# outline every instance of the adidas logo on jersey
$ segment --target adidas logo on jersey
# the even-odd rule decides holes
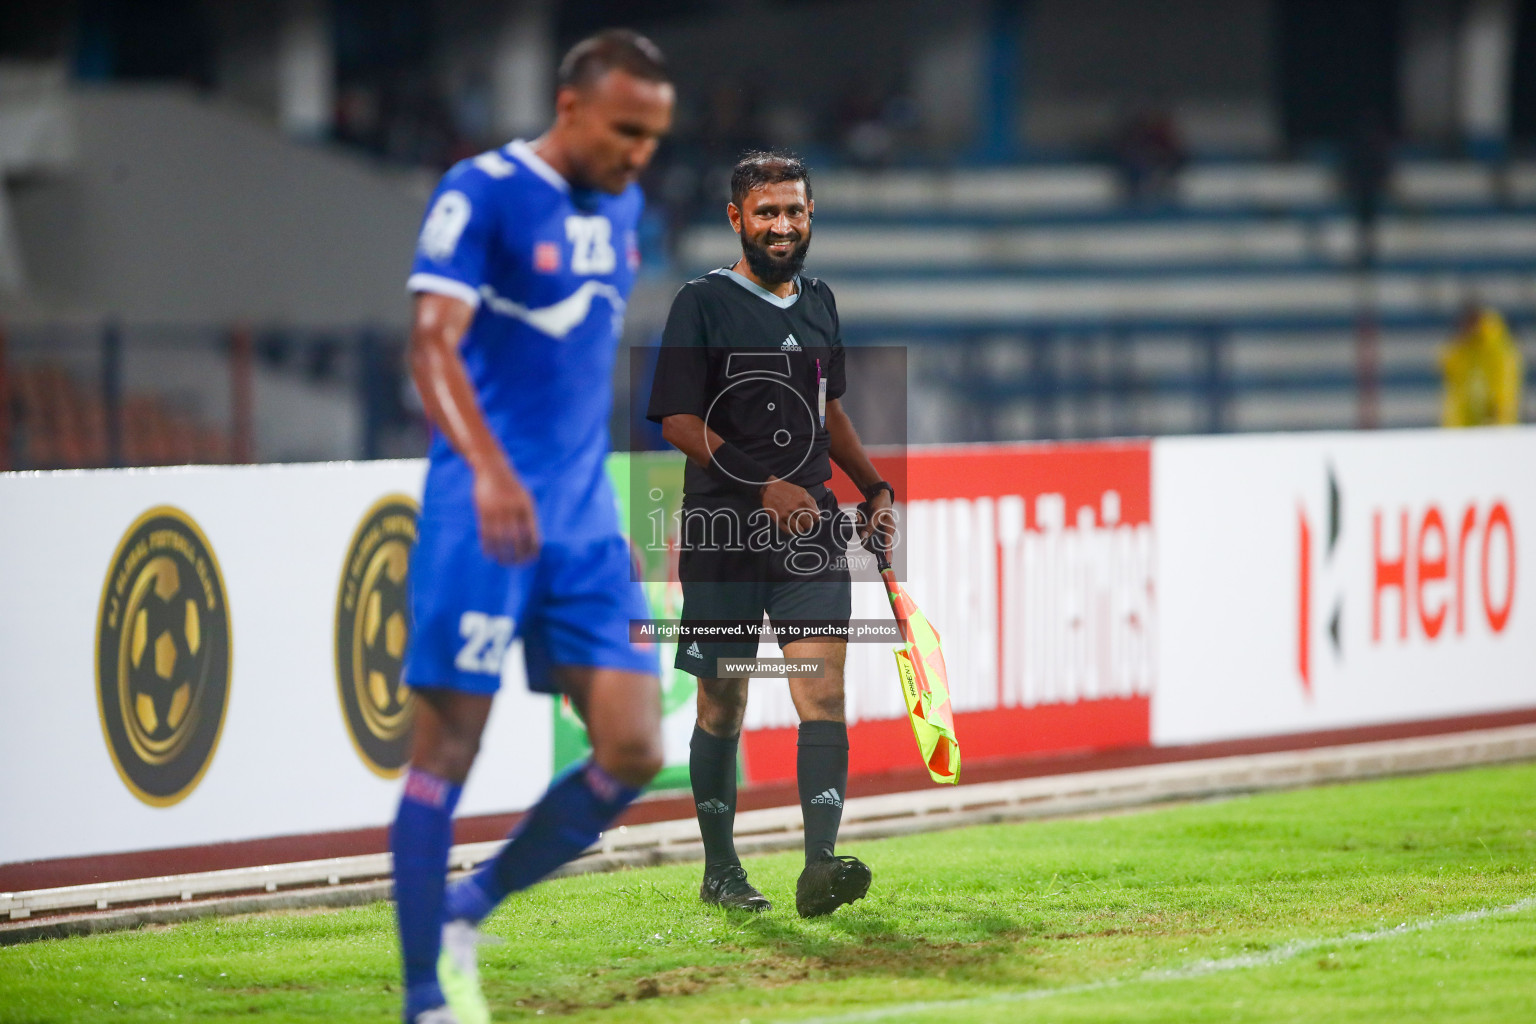
[[[702,660],[703,656],[698,644],[695,640],[690,644],[685,653],[691,657],[698,658]]]
[[[791,332],[782,343],[781,348],[782,351],[801,351],[802,347]]]
[[[810,799],[810,804],[823,804],[835,806],[841,808],[843,805],[843,799],[833,787],[828,789]]]
[[[730,811],[730,806],[715,797],[707,801],[698,803],[696,806],[701,813],[714,814],[724,814]]]

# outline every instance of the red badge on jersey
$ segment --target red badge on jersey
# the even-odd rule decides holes
[[[559,244],[554,242],[545,241],[535,244],[533,263],[536,271],[543,273],[555,273],[559,271],[561,264],[561,250]]]

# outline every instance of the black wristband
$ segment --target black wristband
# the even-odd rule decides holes
[[[883,480],[879,480],[865,488],[862,489],[862,493],[866,501],[872,502],[876,494],[883,490],[890,495],[893,505],[896,500],[896,492],[891,484]]]
[[[713,452],[711,461],[706,469],[715,480],[740,493],[754,497],[758,497],[762,488],[770,482],[771,472],[746,453],[728,441],[723,441]]]

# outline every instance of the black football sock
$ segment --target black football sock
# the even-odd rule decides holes
[[[841,819],[848,772],[848,742],[845,722],[810,721],[800,723],[798,734],[797,769],[798,787],[804,822],[806,864],[823,857],[832,857]]]
[[[734,847],[733,834],[737,795],[737,754],[739,737],[721,738],[708,733],[696,724],[690,743],[690,780],[706,856],[706,874],[740,863]]]

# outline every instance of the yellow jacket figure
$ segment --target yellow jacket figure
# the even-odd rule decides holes
[[[1458,427],[1517,423],[1519,418],[1523,370],[1521,354],[1504,319],[1497,311],[1487,307],[1472,307],[1464,315],[1458,333],[1441,352],[1440,360],[1444,381],[1443,427]]]

